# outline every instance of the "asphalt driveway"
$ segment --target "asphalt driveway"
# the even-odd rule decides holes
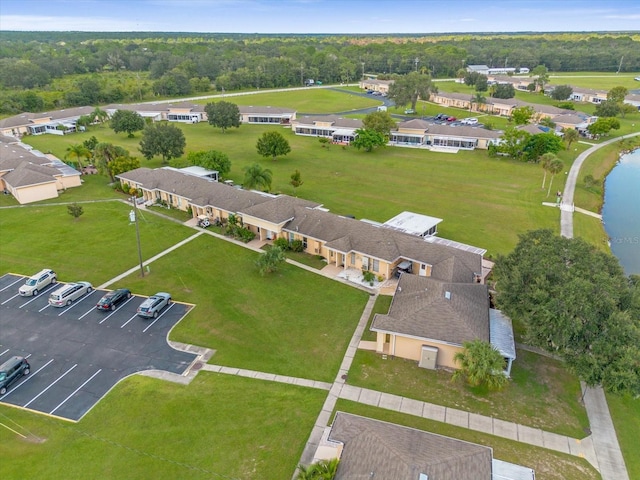
[[[36,297],[20,297],[17,293],[25,278],[8,274],[0,277],[0,364],[13,355],[26,356],[31,366],[31,373],[12,385],[0,402],[18,406],[76,421],[80,419],[120,380],[131,374],[146,370],[162,370],[178,374],[184,373],[195,358],[194,354],[178,351],[170,347],[166,340],[169,331],[189,310],[192,306],[173,302],[157,319],[142,319],[136,315],[136,309],[146,297],[134,296],[112,312],[97,312],[95,305],[105,291],[94,291],[77,300],[69,307],[55,308],[48,305],[48,295],[56,286],[48,286]]]

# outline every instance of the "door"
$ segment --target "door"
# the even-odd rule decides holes
[[[369,270],[369,258],[367,257],[363,257],[362,260],[362,270]]]
[[[425,264],[421,264],[420,266],[419,275],[422,276],[427,276],[427,265]]]

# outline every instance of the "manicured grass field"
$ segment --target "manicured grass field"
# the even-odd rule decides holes
[[[184,386],[146,377],[134,376],[117,385],[83,420],[75,424],[7,407],[0,407],[0,423],[30,437],[24,440],[5,428],[0,428],[3,460],[0,464],[0,479],[62,479],[71,480],[107,478],[136,480],[211,479],[286,479],[292,476],[312,427],[326,395],[324,391],[239,377],[200,372],[190,385]],[[34,442],[32,436],[39,437],[43,443]]]
[[[293,188],[289,184],[290,176],[296,168],[301,172],[304,183],[296,192],[299,197],[321,202],[334,213],[352,215],[377,221],[385,221],[403,211],[408,210],[445,219],[438,228],[441,236],[487,249],[489,254],[507,253],[517,244],[517,235],[531,229],[544,227],[559,230],[558,211],[540,205],[547,198],[540,188],[543,173],[540,166],[501,158],[489,158],[485,151],[463,151],[453,154],[397,147],[385,148],[368,153],[335,145],[323,149],[317,138],[297,136],[285,129],[280,130],[292,146],[292,153],[275,161],[259,156],[255,150],[255,144],[260,135],[274,127],[244,125],[223,133],[205,123],[194,125],[180,125],[187,136],[187,151],[214,149],[227,153],[233,166],[228,178],[241,184],[244,177],[243,168],[257,162],[273,172],[272,191],[293,194]],[[116,135],[107,127],[98,127],[87,133],[54,138],[32,137],[24,139],[42,151],[49,149],[55,154],[63,156],[67,146],[95,135],[99,140],[116,143],[135,153],[140,137],[128,139],[125,134]],[[142,159],[142,166],[156,167],[160,165],[159,159],[149,161]]]
[[[640,447],[638,444],[638,432],[640,432],[640,399],[627,396],[622,397],[617,395],[607,394],[607,400],[623,455],[630,479],[640,479]]]
[[[54,269],[61,281],[71,281],[86,280],[98,285],[139,264],[135,226],[129,223],[130,206],[117,201],[82,204],[85,213],[77,220],[68,214],[66,205],[34,205],[2,210],[0,217],[0,230],[3,234],[0,261],[0,272],[12,272],[30,276],[45,267]],[[193,234],[192,230],[150,214],[144,214],[139,224],[143,258],[149,258]]]
[[[327,114],[339,112],[345,112],[378,106],[384,104],[379,97],[365,96],[359,94],[363,93],[360,88],[355,93],[353,90],[337,86],[333,89],[312,87],[301,90],[293,90],[285,92],[275,92],[253,93],[249,95],[228,95],[222,98],[202,100],[197,100],[193,103],[204,104],[222,100],[244,106],[269,106],[296,109],[298,116],[306,114]],[[337,89],[343,94],[335,94]]]
[[[427,419],[413,416],[339,399],[334,411],[342,411],[397,424],[455,438],[482,445],[490,446],[493,450],[493,457],[501,460],[535,469],[535,479],[540,480],[595,480],[601,478],[597,471],[584,459],[524,444]]]
[[[136,273],[122,280],[117,286],[125,286],[135,292],[151,294],[157,291],[168,291],[177,300],[197,305],[171,333],[172,340],[210,347],[217,350],[210,363],[333,382],[343,356],[368,297],[367,293],[284,263],[277,272],[263,277],[259,275],[255,263],[259,254],[205,234],[151,264],[151,274],[142,279]]]
[[[398,358],[383,359],[374,352],[358,351],[348,376],[349,384],[391,393],[432,403],[486,415],[577,438],[584,438],[589,424],[585,410],[579,403],[581,393],[578,379],[567,372],[560,362],[528,352],[519,350],[517,359],[512,366],[512,382],[500,392],[489,392],[480,388],[471,388],[462,382],[452,382],[450,372],[440,370],[436,371],[419,368],[415,362]]]

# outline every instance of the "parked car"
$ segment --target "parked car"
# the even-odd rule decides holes
[[[149,318],[157,318],[160,312],[166,307],[171,304],[171,294],[164,292],[159,292],[144,301],[137,309],[137,314],[142,317]]]
[[[132,295],[129,289],[121,288],[122,289],[117,289],[107,293],[100,299],[96,305],[97,310],[105,311],[109,310],[114,311],[119,304],[129,299]]]
[[[461,120],[461,123],[467,125],[474,125],[478,124],[478,119],[474,117],[470,117]]]
[[[448,123],[454,122],[458,119],[455,118],[457,117],[451,116],[445,119],[447,120],[445,121],[450,122]]]
[[[406,114],[414,114],[416,113],[415,110],[411,109],[407,109],[403,112]]]
[[[444,120],[449,117],[448,116],[448,115],[441,113],[440,113],[435,116],[435,120]]]
[[[19,288],[19,295],[24,296],[35,296],[45,287],[51,284],[55,284],[57,280],[56,273],[50,269],[44,269],[27,279],[24,285]]]
[[[62,307],[71,305],[76,300],[89,293],[93,290],[91,283],[82,281],[80,282],[72,283],[62,286],[50,294],[48,301],[51,306],[58,307]]]
[[[12,384],[20,378],[29,374],[30,372],[30,366],[27,360],[23,357],[17,356],[13,356],[1,365],[0,366],[0,396],[4,395],[7,391],[10,385]]]

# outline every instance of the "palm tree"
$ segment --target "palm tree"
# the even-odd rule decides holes
[[[245,169],[245,174],[243,186],[248,189],[252,189],[261,188],[268,191],[270,189],[272,180],[272,172],[268,169],[263,169],[261,165],[255,163]]]
[[[109,114],[105,111],[101,109],[97,106],[90,115],[94,120],[100,123],[103,123],[109,119]]]
[[[96,145],[94,149],[94,157],[96,161],[98,170],[103,174],[107,173],[110,177],[112,182],[115,182],[115,178],[112,173],[109,167],[109,163],[119,157],[129,157],[129,152],[122,147],[106,142],[101,142]]]
[[[544,189],[546,181],[546,177],[547,173],[549,170],[549,166],[551,162],[558,158],[552,153],[546,153],[540,157],[540,162],[544,171],[544,175],[542,184],[541,189]]]
[[[75,158],[77,162],[80,169],[84,168],[81,161],[81,156],[88,160],[91,156],[91,152],[87,147],[82,144],[77,144],[69,146],[66,150],[67,152],[64,159]]]
[[[296,480],[333,480],[336,474],[339,461],[338,457],[328,460],[321,460],[308,466],[298,465],[298,475],[296,476]]]
[[[464,342],[464,350],[455,354],[454,361],[460,365],[460,369],[453,374],[452,381],[463,376],[472,387],[484,385],[490,389],[499,389],[506,385],[508,378],[503,374],[504,360],[500,352],[493,347],[490,343],[480,340],[475,340],[470,342]]]
[[[486,98],[482,93],[478,92],[471,97],[470,106],[470,110],[472,110],[473,103],[478,105],[482,104],[486,104]],[[479,111],[479,107],[476,107],[476,110]]]
[[[547,169],[551,175],[551,177],[548,191],[547,196],[547,198],[550,194],[551,189],[554,176],[559,173],[564,169],[564,165],[562,161],[556,158],[555,160],[551,161]]]
[[[572,128],[564,128],[562,131],[564,140],[567,142],[567,149],[569,149],[572,142],[577,140],[579,138],[579,134],[578,131]]]

